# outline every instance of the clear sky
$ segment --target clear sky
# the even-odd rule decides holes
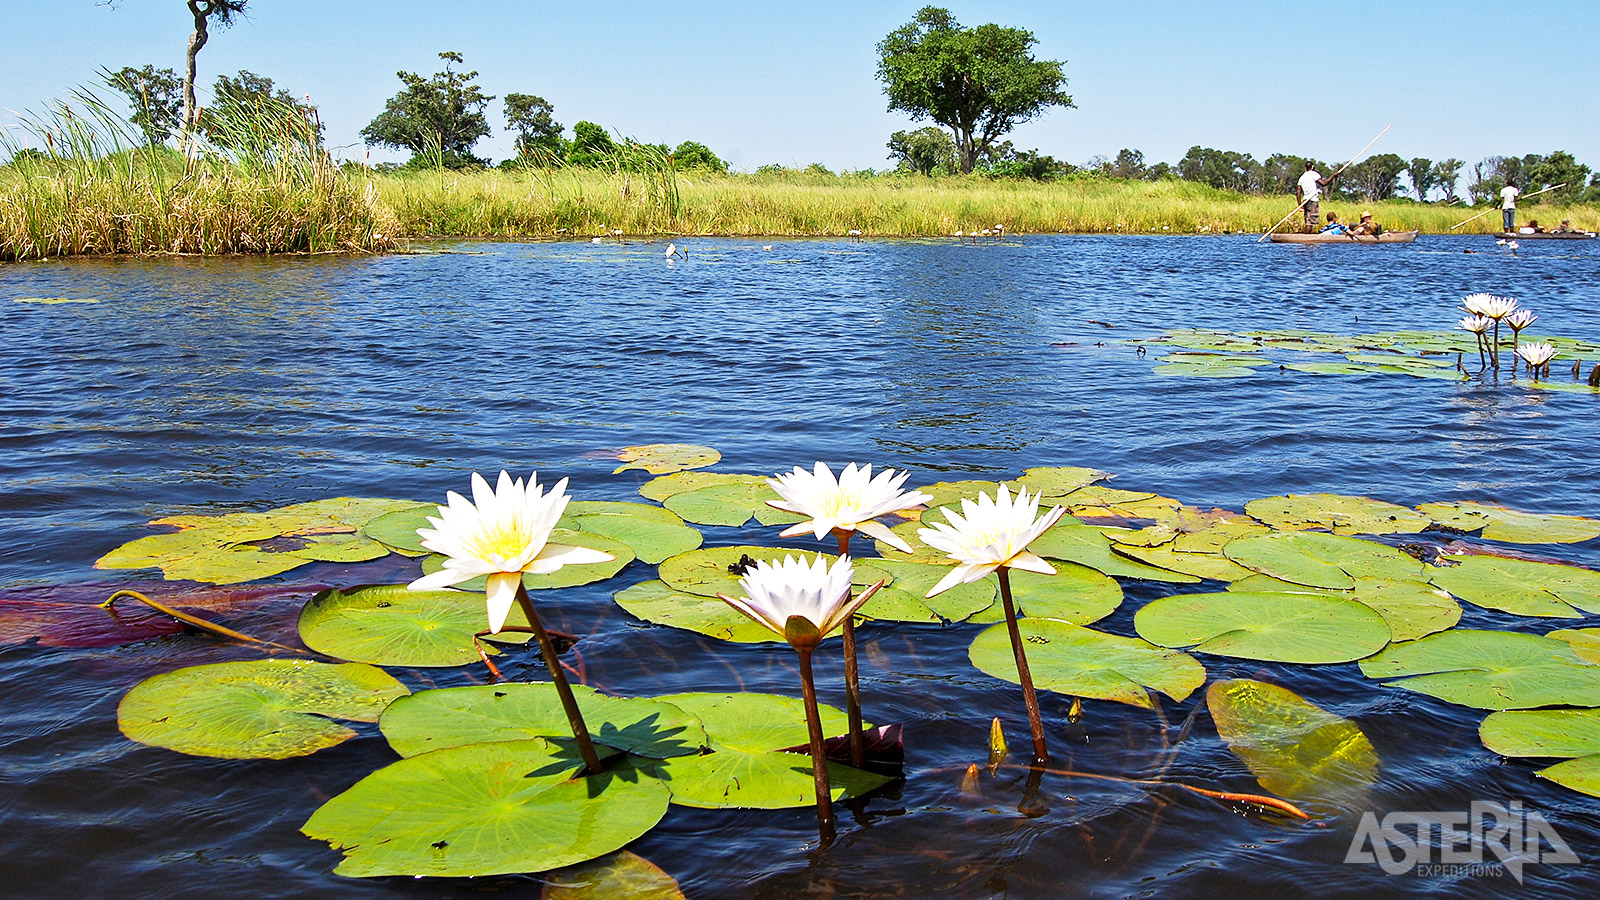
[[[1566,150],[1600,170],[1599,4],[1590,0],[1541,0],[1535,3],[1410,2],[1105,2],[948,0],[945,4],[965,26],[993,22],[1032,30],[1038,57],[1063,60],[1077,109],[1056,109],[1012,132],[1013,143],[1077,163],[1127,147],[1143,150],[1147,161],[1175,161],[1196,144],[1265,156],[1282,151],[1342,162],[1391,122],[1394,129],[1370,152],[1466,160]],[[700,140],[739,168],[820,162],[834,169],[884,167],[887,135],[912,123],[889,111],[875,74],[877,41],[913,16],[922,2],[545,2],[502,0],[252,0],[247,20],[213,35],[199,59],[200,85],[246,68],[298,94],[311,94],[342,157],[361,157],[359,131],[400,87],[396,69],[428,75],[440,69],[439,50],[461,51],[487,94],[533,93],[550,100],[566,127],[583,118],[649,143]],[[192,21],[180,0],[17,0],[2,0],[4,53],[0,53],[0,124],[94,79],[97,68],[151,63],[180,70]],[[499,99],[489,109],[494,132],[476,151],[499,160],[511,153]]]

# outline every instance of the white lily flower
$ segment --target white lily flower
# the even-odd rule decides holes
[[[1014,500],[1003,483],[993,499],[980,492],[977,502],[962,497],[962,511],[959,515],[946,507],[944,514],[949,523],[934,523],[932,528],[919,529],[918,537],[930,546],[946,553],[959,564],[925,596],[931,597],[957,585],[975,581],[1002,567],[1018,568],[1043,574],[1054,574],[1056,570],[1047,562],[1025,548],[1058,521],[1066,511],[1059,505],[1041,516],[1037,515],[1039,495],[1029,497],[1026,488],[1019,490]]]
[[[1556,349],[1551,343],[1533,342],[1519,345],[1516,349],[1516,354],[1526,362],[1531,369],[1537,369],[1552,359],[1557,353]]]
[[[1473,333],[1481,335],[1488,331],[1494,321],[1481,315],[1464,316],[1458,323],[1458,327]]]
[[[815,626],[820,636],[824,636],[842,625],[876,590],[872,587],[851,598],[852,563],[848,555],[839,557],[830,568],[821,553],[809,564],[802,557],[785,556],[780,563],[757,561],[739,581],[747,596],[735,598],[719,593],[719,598],[763,626],[784,637],[790,616],[800,616]]]
[[[1519,309],[1507,316],[1505,321],[1510,327],[1519,331],[1525,329],[1539,317],[1529,309]]]
[[[1463,301],[1463,308],[1468,312],[1495,320],[1501,319],[1508,315],[1516,309],[1517,301],[1513,298],[1497,296],[1485,293],[1478,293],[1467,296]]]
[[[836,480],[829,466],[819,460],[811,473],[797,466],[793,472],[772,477],[768,482],[782,499],[768,502],[768,506],[809,517],[809,521],[794,525],[781,532],[781,536],[789,537],[811,532],[819,539],[834,530],[859,531],[908,553],[913,549],[888,527],[873,519],[924,504],[932,497],[919,492],[906,492],[901,489],[909,474],[886,468],[873,477],[871,464],[858,468],[854,461],[846,466]]]
[[[609,554],[588,548],[548,543],[549,537],[570,499],[565,493],[567,479],[563,478],[546,494],[533,473],[526,485],[502,470],[495,490],[476,472],[471,476],[475,504],[454,491],[447,493],[448,505],[438,507],[439,517],[428,517],[433,529],[417,529],[423,547],[448,557],[439,571],[409,583],[409,590],[441,589],[481,576],[487,576],[486,597],[490,631],[497,634],[503,627],[524,573],[549,574],[569,564],[604,562],[615,558]]]

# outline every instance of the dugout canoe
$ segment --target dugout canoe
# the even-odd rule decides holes
[[[1593,239],[1597,237],[1595,232],[1549,232],[1529,234],[1513,233],[1496,233],[1491,236],[1498,239],[1522,241],[1527,240],[1572,240]]]
[[[1273,233],[1268,238],[1274,243],[1320,244],[1345,244],[1408,243],[1414,242],[1419,232],[1414,231],[1387,231],[1378,236],[1316,233],[1310,234],[1289,232],[1285,233]]]

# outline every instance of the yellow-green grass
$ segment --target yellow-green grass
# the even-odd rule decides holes
[[[379,199],[399,220],[403,235],[416,238],[436,236],[524,238],[601,235],[619,229],[627,235],[680,234],[775,236],[845,235],[856,229],[866,236],[913,237],[949,235],[1002,225],[1011,233],[1262,233],[1296,207],[1293,197],[1242,195],[1184,181],[1134,182],[1102,178],[1076,178],[1051,183],[978,178],[728,175],[679,173],[675,214],[639,175],[589,170],[553,170],[378,174],[372,177]],[[1383,227],[1441,233],[1482,210],[1402,201],[1368,204],[1330,200],[1321,207],[1351,221],[1368,208]],[[1550,225],[1570,217],[1578,227],[1600,227],[1600,208],[1531,206],[1521,211],[1519,222],[1533,216]],[[1500,228],[1499,212],[1492,212],[1452,233],[1489,233]],[[1297,213],[1283,228],[1292,228],[1304,219]]]

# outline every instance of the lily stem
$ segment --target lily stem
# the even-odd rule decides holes
[[[831,801],[831,790],[827,768],[827,758],[814,685],[812,665],[812,651],[797,648],[812,759],[820,842],[824,848],[831,843],[834,836],[834,819]]]
[[[843,651],[845,669],[846,707],[849,732],[849,746],[852,765],[860,769],[865,763],[865,749],[862,731],[862,720],[854,623],[854,615],[846,617],[842,625]],[[851,532],[835,530],[841,558],[849,554]]]
[[[1034,751],[1034,762],[1038,765],[1048,765],[1049,759],[1039,706],[1017,621],[1017,617],[1009,582],[1009,567],[1001,566],[997,571],[1006,620],[1020,682],[1028,715]]]
[[[585,766],[585,774],[598,774],[601,770],[601,765],[575,697],[565,675],[551,638],[543,626],[524,585],[518,584],[516,598],[529,621],[540,647],[545,664],[558,693]]]

